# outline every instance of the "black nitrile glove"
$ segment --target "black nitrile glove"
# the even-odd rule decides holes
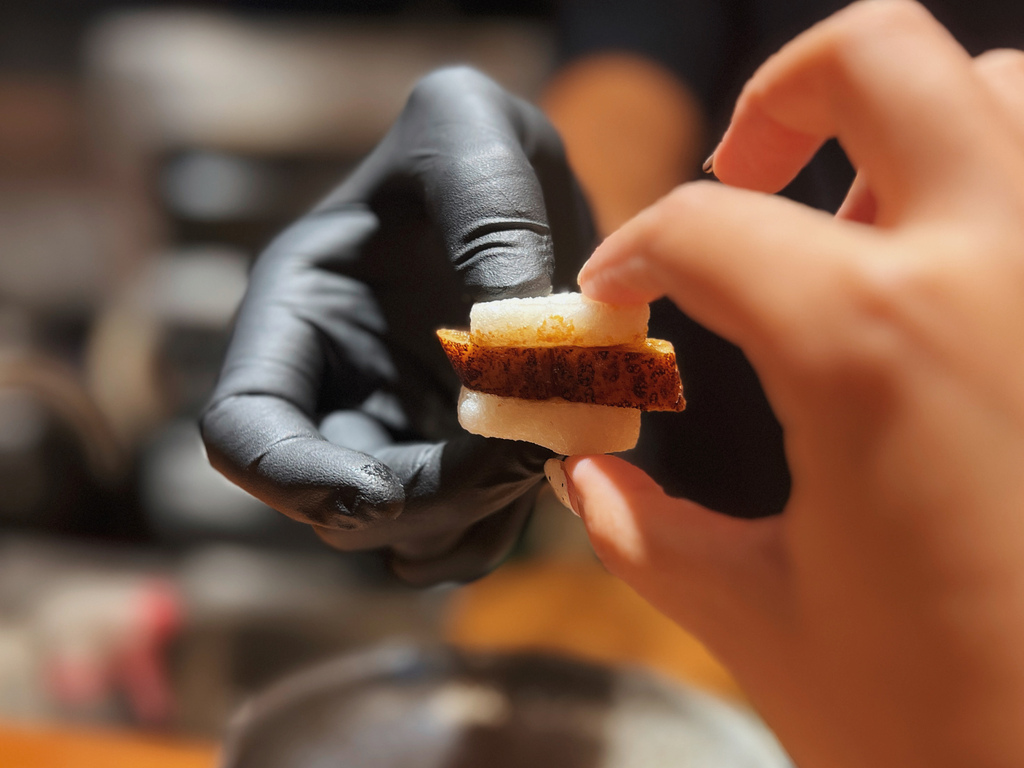
[[[211,463],[235,483],[292,518],[311,523],[322,539],[343,550],[388,548],[394,572],[411,584],[473,579],[493,568],[510,551],[529,515],[549,451],[530,444],[471,436],[458,427],[455,411],[458,383],[433,332],[441,326],[465,326],[473,301],[544,294],[551,289],[556,261],[564,275],[573,277],[594,243],[589,213],[566,161],[559,137],[541,113],[472,69],[450,69],[431,74],[417,85],[399,119],[376,149],[328,199],[278,237],[256,263],[215,394],[201,422]]]

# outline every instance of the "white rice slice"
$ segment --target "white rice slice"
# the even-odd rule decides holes
[[[567,293],[531,298],[516,298],[474,304],[470,314],[470,333],[472,343],[490,346],[610,346],[641,343],[646,337],[650,312],[648,305],[613,305],[591,300],[578,293]]]
[[[568,402],[561,399],[545,400],[527,400],[482,393],[462,387],[457,411],[460,423],[468,432],[485,436],[532,442],[564,455],[614,453],[635,447],[640,432],[640,411],[636,409]]]

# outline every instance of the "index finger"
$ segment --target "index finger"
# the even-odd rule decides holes
[[[879,225],[893,224],[915,214],[965,198],[973,180],[980,179],[989,160],[999,164],[1007,149],[992,132],[993,104],[980,87],[969,55],[922,6],[909,0],[872,0],[853,4],[795,39],[767,62],[752,77],[738,101],[731,124],[714,156],[714,172],[727,184],[771,192],[778,191],[792,179],[825,140],[836,136],[854,165],[869,176],[879,207]]]
[[[384,189],[398,187],[415,190],[442,240],[446,254],[466,294],[475,301],[539,295],[550,293],[557,260],[576,270],[593,244],[593,228],[583,195],[569,167],[560,137],[539,109],[511,95],[487,77],[467,67],[455,67],[431,73],[416,85],[399,120],[371,156],[320,207],[322,211],[368,202],[387,229],[387,215],[409,216],[409,209],[381,210],[374,205]]]

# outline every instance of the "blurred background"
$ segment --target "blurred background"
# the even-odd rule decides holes
[[[139,749],[175,749],[179,765],[208,765],[226,721],[243,700],[284,675],[345,651],[401,640],[486,649],[535,648],[645,666],[738,700],[734,684],[701,647],[600,571],[574,518],[545,497],[515,561],[467,588],[412,591],[394,584],[371,560],[328,551],[307,528],[270,511],[209,468],[195,423],[212,386],[250,265],[270,237],[321,197],[385,132],[417,78],[443,63],[472,63],[518,94],[535,99],[556,62],[555,35],[540,3],[500,4],[469,17],[451,2],[383,3],[374,15],[340,14],[339,3],[198,2],[183,6],[92,0],[39,0],[0,4],[0,735],[25,765],[41,765],[39,732],[50,746],[91,729],[142,734]],[[99,746],[69,741],[81,756]],[[157,766],[160,752],[150,750],[141,764]]]

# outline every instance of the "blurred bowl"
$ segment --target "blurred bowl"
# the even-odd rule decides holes
[[[359,768],[642,768],[788,768],[792,765],[768,730],[747,712],[712,697],[634,669],[612,668],[541,654],[477,654],[442,648],[401,647],[387,647],[347,656],[284,680],[246,705],[231,725],[223,755],[223,768],[319,768],[326,765]]]

